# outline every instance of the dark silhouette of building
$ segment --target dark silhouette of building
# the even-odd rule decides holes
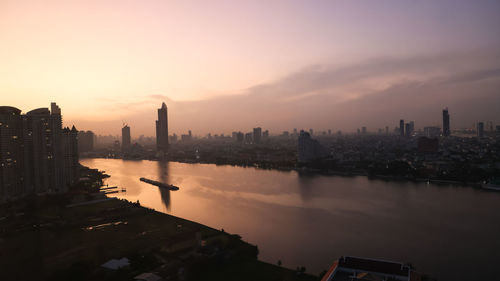
[[[162,106],[162,107],[158,109],[158,119],[156,122],[156,136],[157,150],[160,151],[166,152],[167,151],[169,146],[168,133],[168,112],[166,104],[163,101]]]
[[[131,138],[130,127],[127,125],[125,125],[122,129],[122,151],[126,151],[130,149],[131,145]]]
[[[24,166],[23,135],[23,122],[20,110],[16,108],[7,106],[1,106],[0,109],[0,203],[3,199],[20,197],[24,192],[25,183],[24,182]]]
[[[405,126],[405,136],[409,137],[410,135],[411,137],[411,127],[410,123],[406,123]]]
[[[439,148],[439,141],[437,138],[419,137],[417,141],[418,152],[423,153],[437,153]]]
[[[95,135],[92,131],[79,131],[78,134],[78,151],[81,152],[88,152],[93,151],[94,147],[94,143]]]
[[[437,137],[439,136],[441,132],[441,128],[439,127],[427,126],[429,127],[424,127],[424,135],[428,137]]]
[[[67,191],[68,187],[76,181],[79,167],[77,146],[78,142],[76,127],[67,135],[62,129],[62,122],[61,109],[53,102],[50,109],[46,108],[41,108],[30,111],[25,115],[21,115],[21,110],[11,107],[0,107],[0,201],[21,197],[33,193],[57,193]]]
[[[399,130],[400,134],[400,136],[404,136],[405,134],[405,124],[403,119],[401,119],[400,122]]]
[[[477,125],[477,137],[480,138],[484,138],[484,123],[482,122],[478,122]]]
[[[323,146],[316,140],[311,138],[311,135],[307,132],[301,130],[298,140],[298,163],[306,163],[318,159],[328,156],[328,150]]]
[[[261,141],[262,133],[262,129],[259,127],[253,129],[253,142],[256,143],[260,143]]]
[[[362,134],[365,135],[367,134],[367,129],[364,125],[362,128]]]
[[[78,132],[74,125],[70,130],[68,126],[62,130],[62,146],[63,164],[64,186],[70,186],[76,183],[78,179],[79,158],[78,147]]]
[[[446,109],[443,109],[443,136],[450,136],[450,118],[448,110],[448,108],[444,108]]]

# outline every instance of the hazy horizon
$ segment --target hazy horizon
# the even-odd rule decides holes
[[[372,132],[388,125],[391,131],[401,119],[415,121],[416,127],[441,125],[441,111],[444,106],[450,109],[452,128],[472,128],[477,121],[500,123],[500,39],[495,28],[500,25],[500,3],[492,1],[387,1],[375,2],[353,1],[256,1],[243,2],[223,1],[206,2],[144,1],[1,1],[0,6],[0,91],[3,105],[15,106],[24,112],[56,102],[61,106],[65,126],[75,125],[79,130],[91,130],[98,134],[120,135],[122,123],[128,123],[133,137],[141,135],[154,136],[156,111],[164,100],[169,108],[169,133],[183,134],[192,129],[194,135],[216,134],[250,130],[259,126],[276,134],[284,130],[301,129],[354,131],[364,125]]]

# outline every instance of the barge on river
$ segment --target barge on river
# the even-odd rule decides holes
[[[179,187],[169,184],[167,184],[156,181],[142,177],[141,176],[140,181],[148,183],[152,185],[158,186],[158,187],[162,188],[166,188],[166,189],[174,191],[179,190]]]

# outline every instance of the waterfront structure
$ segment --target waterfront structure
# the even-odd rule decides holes
[[[122,129],[122,151],[124,151],[124,152],[130,149],[131,145],[131,137],[130,128],[128,125],[124,125],[124,126]]]
[[[316,140],[311,138],[311,136],[309,133],[302,130],[299,135],[298,140],[298,163],[305,163],[325,157],[328,155],[327,149],[323,146]]]
[[[400,136],[404,136],[405,134],[405,124],[403,119],[401,119],[400,122],[399,128]]]
[[[450,116],[448,110],[448,108],[444,108],[442,113],[443,115],[443,136],[450,136]]]
[[[256,143],[260,143],[261,141],[262,133],[262,129],[259,127],[253,129],[253,142]]]
[[[367,280],[383,280],[412,281],[421,280],[421,276],[410,268],[410,267],[399,262],[365,258],[346,256],[347,257],[342,257],[335,261],[322,279],[322,281]]]
[[[163,101],[162,106],[162,107],[158,109],[158,120],[156,120],[156,136],[157,150],[160,151],[166,152],[167,151],[169,147],[168,130],[168,110],[166,105]]]
[[[477,137],[480,138],[484,138],[484,123],[482,122],[478,122],[477,125]]]
[[[12,107],[4,106],[0,107],[0,189],[0,201],[18,198],[33,193],[58,193],[67,191],[69,185],[74,183],[78,175],[79,170],[77,144],[77,132],[75,127],[70,134],[65,134],[62,129],[62,121],[61,110],[56,103],[52,103],[50,108],[39,108],[22,115],[20,110]]]

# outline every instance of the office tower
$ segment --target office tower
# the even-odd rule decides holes
[[[415,128],[414,123],[414,121],[411,121],[409,122],[410,126],[410,135],[412,135],[415,129],[413,128]]]
[[[410,135],[411,137],[411,127],[410,123],[406,123],[405,126],[405,136],[409,137]]]
[[[312,139],[310,134],[307,132],[301,131],[298,140],[298,162],[302,163],[306,163],[311,161],[325,157],[328,155],[328,150],[323,146],[316,140]]]
[[[259,127],[253,129],[253,142],[256,143],[260,143],[261,141],[262,133],[262,129]]]
[[[402,118],[400,121],[399,132],[400,132],[400,136],[404,136],[405,134],[405,129],[404,125],[405,127],[404,121]]]
[[[480,138],[484,138],[484,123],[482,122],[478,122],[477,125],[477,137]]]
[[[78,134],[78,151],[81,152],[88,152],[93,151],[94,147],[94,143],[95,135],[92,131],[79,131]]]
[[[443,109],[443,136],[450,136],[450,117],[448,112],[448,108],[444,108],[446,109]]]
[[[131,140],[130,127],[127,125],[125,125],[122,129],[122,151],[126,151],[130,149],[131,145]]]
[[[161,107],[158,111],[158,119],[156,122],[156,134],[157,150],[160,151],[166,152],[167,151],[169,146],[168,135],[168,113],[166,104],[163,102]]]
[[[24,193],[24,160],[23,141],[22,120],[21,111],[17,108],[6,106],[1,106],[0,109],[0,202],[4,201],[7,199],[19,197]]]

